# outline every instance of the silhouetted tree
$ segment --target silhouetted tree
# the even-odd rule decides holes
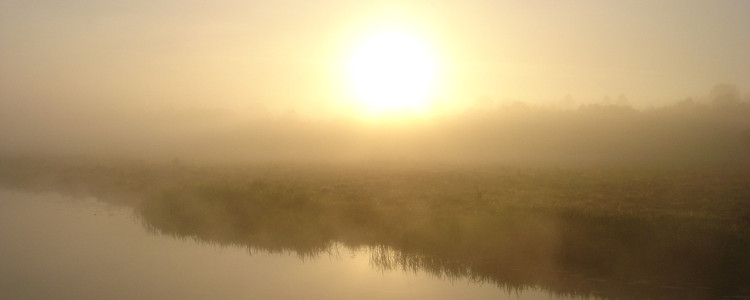
[[[575,101],[570,94],[568,94],[561,100],[560,105],[565,108],[570,108],[574,106],[575,105]]]
[[[731,84],[719,84],[714,86],[710,92],[709,96],[712,106],[717,108],[726,109],[736,107],[741,103],[740,93],[736,86]]]
[[[622,106],[629,106],[629,101],[625,95],[624,94],[620,94],[615,101],[615,105]]]

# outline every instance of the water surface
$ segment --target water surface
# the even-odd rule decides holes
[[[422,271],[387,270],[373,265],[371,248],[352,249],[336,244],[326,253],[313,257],[301,257],[292,253],[272,253],[240,246],[218,245],[188,238],[178,238],[155,233],[146,229],[132,208],[104,203],[92,198],[64,196],[52,193],[35,193],[0,190],[0,266],[0,298],[7,299],[459,299],[571,299],[533,288],[518,290],[504,290],[493,284],[473,282],[467,279],[440,278]]]

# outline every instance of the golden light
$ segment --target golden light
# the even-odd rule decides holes
[[[405,113],[417,114],[424,113],[429,107],[430,101],[436,91],[437,63],[435,56],[427,44],[414,35],[401,30],[390,29],[381,31],[371,35],[360,42],[354,50],[347,62],[346,76],[352,93],[357,99],[366,113],[376,115],[398,114]]]

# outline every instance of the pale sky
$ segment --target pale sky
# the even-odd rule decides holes
[[[525,101],[531,103],[554,103],[569,95],[581,104],[624,94],[633,104],[645,106],[667,104],[688,97],[703,97],[717,83],[733,83],[746,95],[750,90],[750,1],[462,1],[300,1],[159,1],[55,1],[5,0],[0,3],[0,104],[7,111],[34,114],[35,109],[49,105],[71,107],[99,106],[152,108],[185,107],[240,111],[252,115],[260,112],[293,110],[313,115],[344,114],[353,101],[347,93],[340,66],[356,42],[375,28],[395,25],[410,31],[431,47],[441,65],[440,82],[434,96],[437,101],[459,107],[471,105],[479,98]]]

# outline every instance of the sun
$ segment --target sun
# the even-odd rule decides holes
[[[375,115],[413,113],[422,113],[428,109],[430,101],[436,91],[437,61],[428,44],[406,31],[390,29],[374,33],[360,41],[354,49],[346,64],[346,75],[351,91],[361,106],[367,113]]]

